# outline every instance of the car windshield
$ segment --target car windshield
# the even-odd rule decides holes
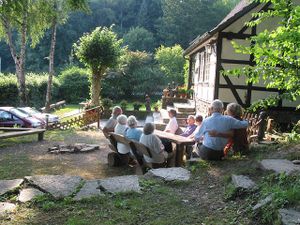
[[[17,109],[14,109],[14,108],[9,111],[19,117],[24,118],[24,117],[28,117],[29,114],[21,111]]]

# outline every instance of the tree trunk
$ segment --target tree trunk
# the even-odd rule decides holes
[[[49,112],[50,111],[51,97],[52,85],[52,81],[54,74],[54,58],[56,42],[56,36],[57,26],[56,19],[54,19],[52,23],[52,33],[50,50],[49,57],[49,73],[47,87],[46,99],[45,106],[45,112]]]
[[[99,100],[101,87],[101,75],[93,73],[92,77],[91,88],[91,95],[92,105],[95,106],[99,106],[100,104]]]

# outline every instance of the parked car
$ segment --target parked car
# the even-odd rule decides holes
[[[46,122],[46,118],[48,115],[48,122],[51,123],[55,123],[59,122],[59,118],[58,116],[47,113],[42,113],[34,108],[28,107],[19,107],[18,109],[23,112],[26,113],[27,113],[32,116],[38,118],[36,119],[40,119]]]
[[[14,127],[14,126],[30,128],[41,128],[45,126],[45,123],[38,119],[33,117],[28,114],[21,111],[16,108],[12,107],[0,107],[0,127]]]

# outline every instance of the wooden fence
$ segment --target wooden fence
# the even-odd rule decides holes
[[[47,126],[47,130],[59,129],[64,130],[70,129],[73,128],[80,128],[85,127],[91,124],[96,123],[97,123],[97,128],[100,128],[100,118],[103,113],[103,107],[99,106],[88,110],[86,110],[81,114],[70,119],[64,122],[61,122],[53,124],[48,124]]]

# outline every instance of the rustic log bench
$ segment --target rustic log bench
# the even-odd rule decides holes
[[[12,128],[0,127],[0,131],[2,131],[5,133],[0,133],[0,139],[4,139],[9,138],[23,136],[27,135],[38,134],[38,141],[42,141],[44,136],[45,129],[29,128]]]

